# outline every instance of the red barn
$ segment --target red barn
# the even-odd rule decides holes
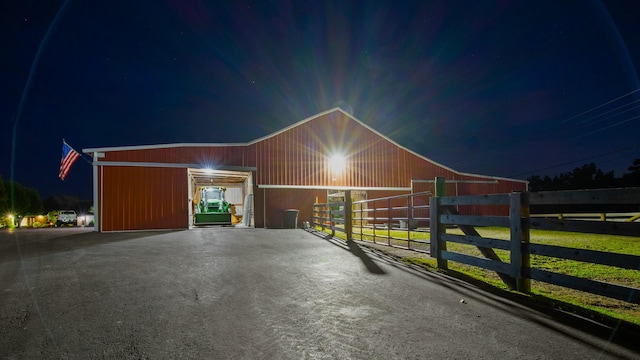
[[[401,146],[337,107],[303,120],[275,133],[247,143],[225,144],[166,144],[82,149],[93,157],[93,169],[94,211],[97,231],[120,231],[158,229],[188,229],[193,225],[194,201],[198,187],[206,185],[225,186],[229,194],[228,201],[236,206],[237,213],[244,215],[245,223],[251,226],[273,228],[282,227],[284,209],[299,209],[298,222],[311,220],[312,206],[315,202],[326,202],[329,191],[349,189],[370,199],[378,197],[432,190],[434,177],[443,177],[448,181],[447,194],[487,194],[526,190],[526,181],[461,173],[444,166]]]

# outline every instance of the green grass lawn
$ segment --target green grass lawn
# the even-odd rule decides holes
[[[586,309],[590,313],[594,313],[640,325],[640,305],[536,281],[531,282],[532,297],[538,300],[566,307]],[[531,230],[529,242],[573,248],[627,254],[640,256],[640,237],[619,236],[551,231]],[[531,267],[564,274],[637,288],[640,288],[640,269],[633,270],[542,256],[531,255]],[[450,270],[508,292],[507,288],[494,271],[449,261]],[[509,228],[476,228],[482,237],[509,240]],[[448,243],[446,248],[450,251],[481,257],[481,253],[475,246],[453,243]],[[416,257],[404,257],[404,261],[428,268],[437,269],[435,258]],[[377,243],[387,244],[387,240],[383,237],[390,233],[386,230],[376,230]],[[429,240],[429,232],[411,232],[411,239]],[[495,249],[496,254],[505,262],[509,262],[509,251]],[[407,238],[407,231],[390,230],[391,237]],[[361,240],[372,241],[374,232],[365,229]],[[407,247],[407,240],[389,240],[393,245]],[[448,229],[447,233],[463,235],[459,229]],[[361,235],[354,235],[355,240],[360,240]],[[339,236],[345,234],[335,233]]]

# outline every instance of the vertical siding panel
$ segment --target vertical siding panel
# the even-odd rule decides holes
[[[365,155],[366,147],[361,146],[361,147],[358,152],[358,165],[360,173],[359,177],[359,181],[361,186],[366,186],[365,183],[365,165],[366,167],[365,160]]]
[[[266,178],[269,170],[265,156],[269,157],[268,156],[264,143],[260,143],[260,147],[258,152],[256,154],[256,158],[260,158],[261,166],[262,170],[261,173],[261,184],[263,184],[267,183]]]
[[[376,141],[375,144],[374,164],[376,169],[375,174],[376,172],[376,182],[383,186],[384,186],[384,177],[383,179],[381,168],[385,159],[383,156],[383,151],[381,151],[380,147],[380,143]]]
[[[259,156],[264,156],[266,153],[267,157],[268,158],[264,159],[265,165],[265,167],[268,172],[266,175],[265,182],[263,183],[272,183],[271,178],[271,164],[270,164],[272,157],[271,151],[272,151],[271,147],[267,144],[268,139],[266,142],[265,140],[264,148],[262,154],[259,154]]]
[[[284,151],[286,144],[286,136],[280,136],[277,141],[278,151],[278,161],[276,170],[278,174],[278,184],[286,184],[287,174],[287,168],[285,160],[285,151]]]
[[[254,182],[256,185],[262,183],[261,177],[266,170],[263,165],[262,162],[262,157],[258,155],[260,151],[262,144],[263,143],[259,142],[253,145],[254,147],[252,153],[253,151],[253,157],[255,158],[255,162],[254,163],[256,168]]]
[[[288,157],[290,161],[289,167],[291,170],[291,177],[290,184],[295,185],[299,185],[298,168],[299,161],[298,160],[298,150],[294,145],[298,140],[299,128],[293,128],[292,133],[287,148]]]
[[[270,174],[271,174],[271,170],[269,162],[271,158],[271,155],[267,146],[266,142],[261,144],[261,151],[255,155],[262,158],[262,160],[264,169],[266,172],[263,177],[263,184],[270,184],[271,182],[269,178]]]
[[[369,162],[369,147],[365,147],[363,153],[362,152],[363,162],[364,173],[363,176],[363,185],[365,186],[369,186],[369,178],[371,174],[370,172],[369,165],[368,160]]]
[[[364,154],[365,150],[364,146],[361,145],[360,149],[358,151],[358,171],[360,171],[360,174],[359,179],[360,177],[359,184],[361,186],[365,186],[364,183],[364,174],[365,158]]]
[[[265,143],[265,147],[266,153],[268,156],[266,160],[265,158],[265,162],[269,171],[267,179],[265,179],[265,183],[270,184],[276,183],[275,182],[273,178],[273,167],[272,163],[274,160],[274,149],[272,145],[272,141],[268,139]]]
[[[310,155],[310,166],[312,170],[312,182],[316,184],[320,184],[318,173],[317,150],[317,143],[315,138],[314,141],[310,144],[311,146],[312,151]]]
[[[137,194],[135,190],[138,188],[138,184],[141,177],[140,172],[138,168],[132,168],[132,176],[129,177],[128,182],[128,190],[129,196],[128,201],[127,212],[124,216],[126,220],[126,227],[130,229],[132,228],[132,224],[136,224],[136,218],[137,214],[136,212]],[[140,154],[145,156],[146,159],[146,154]]]
[[[311,163],[309,157],[310,153],[309,144],[309,132],[302,132],[301,146],[303,163],[303,170],[305,174],[303,185],[309,185],[310,183],[311,169],[310,165]]]
[[[292,184],[291,178],[292,180],[293,176],[293,162],[291,158],[291,145],[292,133],[290,133],[284,138],[286,138],[285,142],[284,153],[283,155],[285,156],[287,160],[285,164],[285,168],[287,171],[287,178],[285,182],[285,184]]]
[[[148,191],[142,193],[141,200],[140,223],[143,224],[149,222],[149,217],[152,212],[149,206],[150,197]],[[143,186],[149,187],[149,181],[150,181],[149,177],[144,177],[142,180]]]
[[[290,145],[292,138],[292,131],[290,131],[285,134],[285,140],[283,148],[283,154],[284,162],[283,166],[286,170],[286,179],[284,184],[292,184],[291,180],[293,176],[292,175],[293,170],[292,165],[293,162],[291,158]]]
[[[293,166],[295,171],[294,172],[294,181],[291,183],[298,185],[302,185],[302,181],[301,166],[302,165],[301,158],[301,133],[300,128],[295,128],[295,137],[292,142],[290,149],[294,156],[294,162]]]
[[[380,140],[379,145],[380,159],[383,161],[379,161],[380,167],[380,174],[382,181],[383,184],[388,184],[388,176],[387,178],[388,171],[386,171],[388,168],[389,164],[389,154],[387,153],[387,149],[385,145],[382,141],[381,142]]]
[[[324,170],[324,165],[322,155],[322,143],[318,143],[317,145],[316,160],[316,164],[318,176],[318,183],[324,186],[327,185]]]
[[[375,180],[373,180],[378,178],[378,171],[377,161],[375,161],[376,154],[377,148],[376,144],[373,140],[371,143],[371,157],[369,160],[369,164],[371,164],[371,175],[369,180],[370,186],[374,186],[373,185],[372,181],[376,181]]]
[[[277,138],[275,142],[276,150],[276,154],[275,158],[276,160],[274,169],[276,176],[276,184],[282,184],[283,180],[283,173],[281,169],[281,165],[282,161],[281,156],[281,139]]]
[[[266,170],[267,171],[266,167],[264,163],[264,149],[263,151],[264,146],[262,142],[256,143],[254,155],[256,160],[256,185],[264,183],[264,178]]]
[[[276,137],[276,139],[274,143],[275,145],[275,161],[274,165],[275,181],[276,184],[281,184],[282,182],[282,172],[280,169],[281,160],[280,155],[280,139]]]
[[[122,213],[120,215],[122,223],[125,228],[128,228],[128,221],[130,218],[126,215],[130,212],[131,190],[131,177],[128,177],[126,182],[124,185],[124,191],[125,195],[122,209]],[[133,175],[135,178],[135,173]]]
[[[292,132],[286,135],[286,140],[285,145],[283,149],[283,159],[285,157],[284,166],[287,170],[287,176],[285,184],[293,184],[293,165],[294,161],[292,159],[291,144],[293,136]],[[295,129],[291,129],[294,130],[295,133]]]
[[[404,168],[404,153],[402,149],[398,148],[396,148],[397,160],[397,171],[394,177],[395,183],[397,187],[401,184],[407,186],[411,185],[409,183],[404,181],[404,175],[405,177]]]
[[[375,145],[372,139],[371,140],[371,135],[368,136],[371,146],[371,150],[369,154],[369,162],[371,174],[369,181],[369,186],[373,186],[374,182],[378,182],[377,177],[378,176],[376,163],[375,158],[375,152],[376,150]]]
[[[269,145],[272,149],[272,156],[269,160],[271,164],[272,173],[272,177],[270,180],[270,184],[277,184],[279,181],[277,170],[278,159],[278,155],[277,150],[278,152],[277,144],[278,143],[273,140],[271,140]]]
[[[283,161],[281,166],[285,171],[285,177],[282,184],[291,184],[290,180],[292,176],[291,171],[292,170],[290,165],[291,163],[290,158],[290,154],[288,150],[289,148],[289,144],[292,134],[288,133],[284,135],[284,139],[281,150],[282,152],[282,157]]]
[[[320,185],[326,185],[324,181],[324,176],[322,172],[322,162],[320,158],[320,150],[321,144],[318,138],[316,140],[315,144],[314,161],[316,183]]]

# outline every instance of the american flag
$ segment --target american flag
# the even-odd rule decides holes
[[[64,180],[73,164],[80,156],[80,154],[72,148],[65,142],[63,140],[62,155],[60,165],[59,176],[61,180]]]

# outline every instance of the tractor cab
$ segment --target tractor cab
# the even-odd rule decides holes
[[[195,208],[194,221],[194,225],[231,225],[231,215],[229,203],[226,201],[224,195],[227,188],[215,186],[202,186],[199,190],[197,198],[197,203]]]

